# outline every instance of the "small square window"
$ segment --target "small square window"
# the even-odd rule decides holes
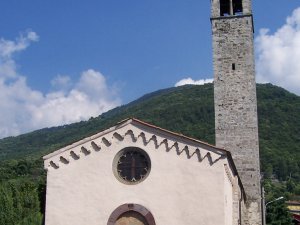
[[[232,63],[232,70],[236,70],[236,66],[235,63]]]

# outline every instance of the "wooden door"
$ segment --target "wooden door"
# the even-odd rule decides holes
[[[129,211],[121,215],[117,220],[115,224],[116,225],[148,225],[148,224],[144,217],[139,213],[133,211]]]

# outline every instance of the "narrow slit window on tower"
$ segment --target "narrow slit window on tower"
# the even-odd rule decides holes
[[[230,11],[230,0],[220,0],[220,15],[223,16],[229,16],[231,14]]]
[[[236,66],[235,63],[232,63],[232,70],[236,70]]]
[[[243,13],[243,7],[242,0],[232,0],[233,8],[233,14],[236,15],[242,15]]]

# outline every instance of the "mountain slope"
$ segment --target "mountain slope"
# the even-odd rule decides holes
[[[113,125],[117,122],[129,117],[134,117],[164,128],[177,132],[214,144],[214,120],[213,87],[212,83],[201,86],[184,86],[162,90],[146,95],[139,99],[126,105],[116,108],[95,118],[92,118],[88,121],[76,123],[69,125],[39,130],[34,132],[14,137],[7,138],[0,140],[0,161],[5,160],[23,158],[38,158],[59,148],[109,127]],[[283,89],[269,84],[257,84],[260,141],[261,157],[263,169],[268,177],[275,173],[279,179],[284,179],[290,175],[300,181],[300,97],[290,93]]]

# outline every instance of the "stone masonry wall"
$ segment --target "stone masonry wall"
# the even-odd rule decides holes
[[[261,202],[259,152],[257,111],[256,90],[253,45],[253,27],[251,15],[242,15],[240,16],[218,17],[211,19],[213,36],[214,84],[216,145],[231,151],[245,189],[247,196],[247,215],[244,215],[245,224],[257,225],[261,224]],[[244,6],[250,11],[250,0]]]

